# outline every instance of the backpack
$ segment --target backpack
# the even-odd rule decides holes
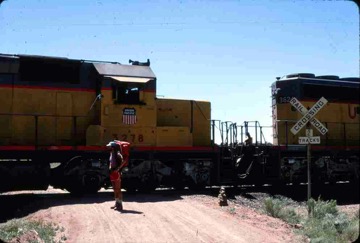
[[[124,167],[128,166],[129,162],[130,150],[130,143],[125,141],[122,141],[117,140],[113,141],[116,142],[120,147],[120,152],[123,157],[124,163],[125,161]]]

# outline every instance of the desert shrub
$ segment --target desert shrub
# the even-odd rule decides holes
[[[355,213],[351,219],[346,214],[338,212],[336,200],[324,201],[319,198],[318,200],[311,199],[307,201],[307,206],[311,213],[307,216],[302,217],[296,214],[292,208],[288,206],[289,201],[278,198],[266,198],[264,202],[264,209],[267,214],[273,217],[279,218],[290,224],[299,223],[303,226],[298,232],[308,237],[312,243],[333,242],[355,242],[355,240],[359,238],[359,210]]]
[[[322,201],[319,197],[317,201],[313,200],[315,199],[310,198],[307,203],[309,211],[311,212],[311,216],[315,218],[321,219],[321,218],[325,217],[325,215],[329,214],[333,215],[337,215],[338,213],[337,207],[336,200],[324,201]]]
[[[265,212],[269,215],[273,217],[279,218],[289,223],[298,223],[300,220],[300,218],[292,208],[287,207],[287,202],[281,199],[266,198],[264,202],[265,210]]]
[[[7,242],[16,237],[18,237],[32,230],[36,231],[38,234],[39,238],[43,240],[45,242],[52,242],[54,237],[55,237],[56,233],[55,227],[53,227],[50,223],[46,223],[39,221],[30,221],[23,219],[15,219],[7,222],[1,225],[0,226],[0,239],[6,242]]]
[[[359,215],[356,216],[352,218],[346,228],[344,228],[342,233],[340,237],[340,240],[344,242],[353,242],[357,239],[359,238]]]
[[[264,202],[265,208],[265,212],[269,215],[273,217],[277,217],[278,218],[280,214],[281,206],[282,208],[281,201],[277,199],[267,198],[266,198]]]
[[[311,212],[310,216],[304,222],[304,227],[303,231],[311,240],[311,242],[352,242],[358,238],[359,234],[359,218],[356,214],[351,220],[345,213],[339,213],[335,200],[323,201],[319,198],[316,202],[313,198],[307,201],[309,211]]]

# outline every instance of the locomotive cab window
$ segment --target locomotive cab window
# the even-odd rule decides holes
[[[138,83],[134,84],[130,83],[126,83],[114,82],[112,85],[112,98],[116,104],[143,104],[143,102],[140,98],[140,89],[141,91],[143,85]]]

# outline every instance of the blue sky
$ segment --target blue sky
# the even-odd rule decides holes
[[[292,73],[307,72],[319,75],[337,75],[341,77],[359,77],[359,9],[352,1],[292,1],[288,0],[258,1],[241,0],[236,1],[147,1],[79,0],[75,1],[29,0],[7,0],[0,5],[0,53],[46,55],[82,59],[113,61],[127,64],[129,59],[143,61],[150,59],[152,68],[158,79],[157,94],[166,97],[212,101],[212,119],[241,123],[246,120],[252,121],[257,120],[262,125],[271,125],[271,91],[270,86],[277,76],[282,76]],[[266,133],[267,140],[271,140],[271,130]]]

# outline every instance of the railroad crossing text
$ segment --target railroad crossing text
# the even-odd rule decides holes
[[[325,126],[316,119],[315,118],[311,118],[310,123],[315,127],[324,135],[328,130]],[[294,126],[294,130],[298,132],[308,121],[307,119],[303,118]]]

